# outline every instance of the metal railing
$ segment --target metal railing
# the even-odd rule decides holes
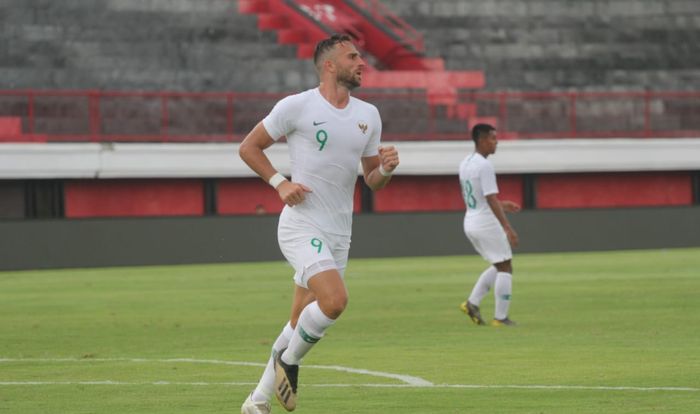
[[[478,122],[488,122],[497,126],[501,139],[557,138],[670,137],[700,137],[700,92],[471,92],[459,93],[448,100],[426,95],[425,91],[399,92],[382,90],[362,92],[356,95],[378,106],[383,122],[383,140],[469,140],[469,127]],[[239,142],[269,112],[276,102],[287,94],[265,93],[197,93],[163,92],[7,90],[0,92],[0,118],[20,119],[23,135],[9,137],[0,130],[0,141],[32,140],[88,142]]]
[[[387,28],[393,33],[400,38],[403,43],[410,46],[418,53],[424,53],[424,44],[423,35],[377,0],[353,0],[352,3],[357,7],[365,11],[377,22]]]

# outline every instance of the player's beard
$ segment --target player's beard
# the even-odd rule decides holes
[[[338,75],[337,82],[351,91],[360,86],[360,79],[355,76],[355,72],[353,72],[348,68],[339,72]]]

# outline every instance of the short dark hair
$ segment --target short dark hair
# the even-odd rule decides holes
[[[471,133],[472,139],[477,144],[479,139],[488,135],[491,131],[495,131],[496,128],[489,124],[481,123],[475,125],[472,129]]]
[[[340,34],[336,33],[329,37],[320,41],[316,46],[314,53],[314,65],[318,68],[320,58],[328,51],[332,49],[336,44],[348,41],[352,41],[351,37],[346,34]]]

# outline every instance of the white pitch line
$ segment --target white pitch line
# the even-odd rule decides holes
[[[186,358],[162,359],[126,358],[87,358],[83,359],[59,358],[54,359],[49,358],[16,359],[6,358],[0,358],[0,363],[5,362],[78,362],[82,363],[93,362],[108,362],[161,363],[166,363],[181,362],[223,365],[266,367],[266,364],[260,363],[233,361],[196,359]],[[332,370],[342,372],[394,379],[401,381],[408,385],[419,387],[428,387],[433,385],[432,383],[419,377],[389,373],[385,372],[339,366],[309,365],[304,365],[305,368]]]
[[[303,384],[309,387],[343,388],[350,387],[387,388],[422,388],[485,389],[561,390],[623,391],[640,391],[644,392],[659,391],[684,392],[700,392],[700,388],[694,387],[645,387],[623,386],[590,386],[568,385],[488,385],[466,384],[434,384],[421,378],[397,374],[338,366],[305,365],[304,368],[322,369],[401,380],[404,384],[375,384],[371,383],[353,384]],[[170,381],[132,382],[103,380],[101,381],[0,381],[0,386],[35,386],[58,385],[101,385],[136,386],[150,385],[159,386],[173,385],[188,386],[252,386],[258,384],[250,382],[176,382]],[[205,360],[185,358],[163,359],[128,358],[114,358],[110,359],[102,358],[77,359],[73,358],[42,358],[22,359],[0,358],[0,363],[17,362],[78,362],[82,363],[97,362],[169,363],[178,362],[197,363],[223,365],[263,367],[267,364],[249,362],[214,360]]]
[[[410,386],[417,387],[432,387],[434,384],[419,377],[415,377],[406,375],[394,374],[384,372],[361,369],[357,369],[339,366],[304,365],[303,368],[309,368],[333,370],[357,374],[362,374],[399,380]]]

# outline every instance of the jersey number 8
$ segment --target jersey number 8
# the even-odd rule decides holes
[[[470,180],[465,180],[462,185],[463,191],[463,197],[466,205],[470,208],[475,208],[477,204],[477,201],[473,194],[473,187]]]

